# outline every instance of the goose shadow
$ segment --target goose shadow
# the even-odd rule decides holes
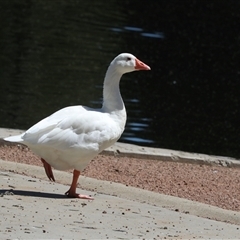
[[[45,198],[58,199],[68,199],[68,197],[66,195],[62,194],[52,193],[42,192],[32,191],[24,190],[6,189],[0,189],[0,197],[6,196],[9,195],[16,195],[20,196],[35,197]]]

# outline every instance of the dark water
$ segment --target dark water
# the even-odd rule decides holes
[[[119,1],[99,1],[57,0],[53,1],[23,0],[0,1],[0,119],[0,127],[26,129],[53,112],[66,106],[81,104],[100,108],[102,97],[102,83],[107,66],[116,55],[122,52],[130,52],[152,67],[152,72],[138,72],[125,75],[121,82],[121,90],[128,113],[128,122],[121,141],[140,145],[229,156],[240,157],[240,129],[239,125],[240,113],[240,29],[240,1],[233,0],[193,1],[188,0],[180,1],[167,0],[157,1],[152,0],[146,1],[127,0]]]

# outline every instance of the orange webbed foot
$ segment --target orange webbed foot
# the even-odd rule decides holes
[[[93,200],[94,198],[90,196],[86,195],[78,194],[76,193],[77,183],[78,179],[80,175],[80,171],[74,169],[73,173],[73,177],[71,186],[70,189],[64,194],[71,198],[78,198],[82,199]]]
[[[94,198],[88,195],[79,194],[75,192],[70,191],[70,189],[64,194],[66,195],[70,198],[77,198],[90,200],[94,200]]]

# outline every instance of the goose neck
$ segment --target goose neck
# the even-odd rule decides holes
[[[109,112],[121,110],[125,110],[125,108],[121,95],[119,87],[119,85],[122,74],[116,71],[116,69],[110,65],[108,69],[104,80],[103,91],[103,110]]]

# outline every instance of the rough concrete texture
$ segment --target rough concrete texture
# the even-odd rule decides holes
[[[14,173],[12,169],[18,170],[20,172],[28,166],[2,161],[1,163],[0,182],[1,188],[0,192],[1,196],[0,201],[1,207],[0,232],[0,239],[94,239],[99,238],[103,239],[110,238],[121,239],[144,238],[190,239],[195,238],[214,238],[229,239],[238,238],[240,230],[238,225],[217,221],[195,216],[188,212],[183,213],[179,211],[179,205],[181,205],[181,199],[175,198],[174,209],[170,210],[160,206],[162,196],[156,193],[142,191],[143,200],[140,197],[141,190],[127,187],[120,184],[111,183],[114,190],[113,194],[117,195],[119,187],[121,192],[126,191],[132,200],[121,197],[91,191],[81,190],[82,193],[86,193],[94,196],[95,200],[90,201],[66,198],[63,194],[68,188],[68,186]],[[34,170],[29,165],[29,172],[37,171],[44,177],[44,172],[42,168],[33,166]],[[58,179],[66,179],[66,175],[70,179],[72,174],[61,172],[57,172]],[[145,199],[152,196],[156,204],[145,202]],[[194,203],[196,208],[200,212],[199,203]],[[96,186],[103,183],[95,181]],[[133,199],[136,191],[136,200]]]
[[[90,201],[66,198],[63,194],[69,187],[61,184],[70,184],[72,175],[66,172],[54,171],[58,183],[45,181],[46,177],[43,168],[0,160],[0,203],[1,207],[0,230],[0,239],[104,239],[109,238],[114,239],[152,238],[160,239],[164,238],[171,239],[190,239],[194,238],[213,239],[239,239],[240,216],[239,212],[230,211],[188,200],[147,191],[114,183],[81,177],[80,182],[83,188],[92,191],[81,190],[82,193],[86,193],[95,197],[95,201]],[[222,162],[215,162],[219,157],[160,149],[154,149],[122,144],[118,143],[105,152],[113,151],[141,157],[141,155],[173,161],[191,161],[209,163],[230,166],[240,165],[235,159],[221,158]],[[0,129],[0,137],[19,134],[23,131]]]

